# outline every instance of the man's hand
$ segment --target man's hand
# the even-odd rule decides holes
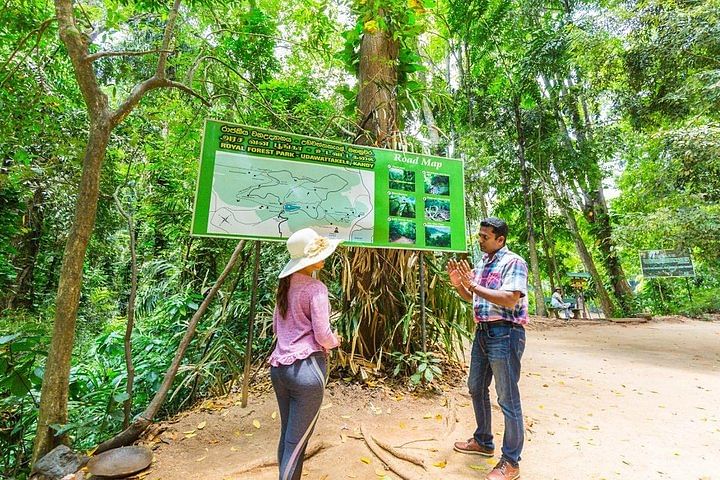
[[[451,284],[455,287],[459,287],[461,285],[462,277],[457,265],[457,261],[451,258],[448,263],[447,269],[449,276]]]
[[[469,263],[465,260],[461,260],[459,261],[451,259],[448,264],[448,272],[450,276],[451,283],[456,287],[461,286],[467,289],[474,280],[474,273]]]

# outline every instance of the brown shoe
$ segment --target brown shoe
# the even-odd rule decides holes
[[[454,442],[454,450],[461,453],[474,454],[483,456],[488,457],[492,457],[494,454],[494,450],[490,448],[479,445],[474,438],[470,438],[465,442]]]
[[[520,472],[519,467],[515,467],[510,464],[507,460],[501,459],[497,465],[493,469],[485,478],[485,480],[515,480],[520,478]]]

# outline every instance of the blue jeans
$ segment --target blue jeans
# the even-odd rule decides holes
[[[519,325],[512,325],[507,322],[491,322],[478,324],[472,347],[470,370],[468,382],[469,392],[472,398],[477,427],[473,437],[479,445],[494,449],[493,437],[491,425],[491,412],[489,386],[494,376],[498,400],[504,416],[505,422],[502,451],[502,457],[515,466],[519,463],[524,440],[524,426],[518,382],[520,377],[521,359],[525,346],[525,329]]]

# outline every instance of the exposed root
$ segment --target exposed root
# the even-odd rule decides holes
[[[374,440],[376,444],[388,452],[396,457],[414,464],[426,470],[424,459],[420,458],[408,453],[398,450],[391,445],[385,442],[380,440],[376,437],[371,435],[372,440]]]
[[[366,444],[371,451],[376,456],[394,473],[403,480],[416,480],[424,477],[402,471],[391,459],[382,448],[380,448],[370,435],[367,434],[363,425],[361,423],[360,429]]]
[[[274,457],[266,457],[255,460],[241,467],[237,470],[233,472],[233,475],[244,473],[263,468],[273,467],[277,467],[278,465],[277,457],[273,456]],[[308,447],[305,453],[305,460],[307,460],[324,450],[336,446],[325,442],[319,442]]]
[[[437,439],[433,437],[433,438],[422,439],[412,440],[404,443],[400,445],[394,446],[394,448],[402,448],[406,446],[414,443],[423,442],[436,441]],[[421,447],[415,447],[418,448],[423,448]]]

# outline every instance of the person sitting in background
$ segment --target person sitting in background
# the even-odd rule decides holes
[[[551,307],[564,311],[566,320],[570,319],[572,315],[570,308],[572,304],[564,302],[562,296],[560,288],[556,288],[553,293],[551,299]]]

